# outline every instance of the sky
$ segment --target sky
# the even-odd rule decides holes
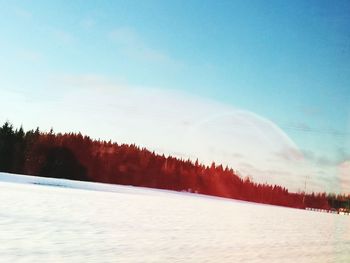
[[[57,132],[80,131],[93,137],[140,145],[158,152],[208,163],[215,162],[230,166],[243,176],[248,176],[259,182],[278,183],[294,191],[328,191],[346,193],[350,191],[350,1],[109,1],[0,1],[0,122],[8,120],[16,126],[23,125],[24,129],[40,127],[45,130],[52,128]]]

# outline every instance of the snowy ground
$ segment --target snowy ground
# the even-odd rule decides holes
[[[182,193],[124,186],[120,186],[23,176],[0,173],[0,262],[299,262],[350,262],[350,217],[331,214],[292,209]]]

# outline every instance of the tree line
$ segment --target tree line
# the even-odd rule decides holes
[[[8,121],[0,129],[0,171],[3,172],[87,181],[138,186],[190,192],[275,205],[299,208],[311,207],[325,209],[345,207],[349,205],[350,196],[321,193],[294,193],[282,186],[256,183],[247,178],[242,178],[231,168],[213,163],[209,166],[202,164],[197,160],[195,162],[158,154],[132,144],[117,144],[110,141],[96,140],[78,133],[66,133],[42,132],[38,129],[24,132],[23,128],[15,129]]]

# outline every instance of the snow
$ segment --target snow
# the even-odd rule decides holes
[[[121,186],[0,173],[0,262],[183,262],[350,262],[350,217],[323,213],[258,204],[192,194],[126,186]]]

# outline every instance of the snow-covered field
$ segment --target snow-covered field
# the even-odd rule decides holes
[[[324,213],[278,207],[182,193],[124,186],[120,186],[23,176],[0,173],[0,262],[299,262],[350,262],[350,217]]]

